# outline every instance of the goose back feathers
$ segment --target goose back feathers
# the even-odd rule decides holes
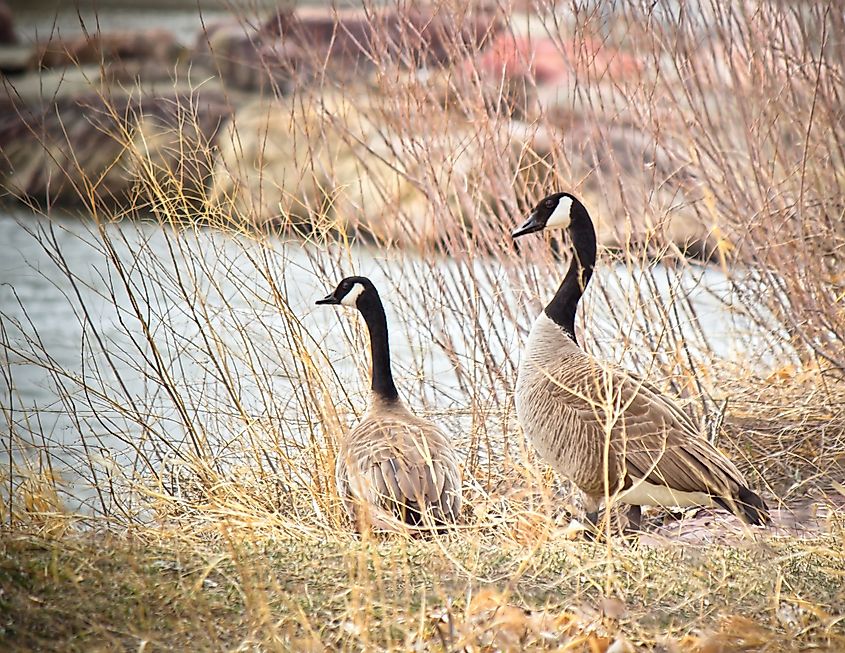
[[[447,436],[432,423],[416,417],[399,402],[384,403],[375,397],[369,411],[340,445],[336,465],[336,482],[348,515],[357,523],[368,523],[379,529],[391,530],[397,519],[412,527],[441,527],[457,520],[461,505],[461,479],[455,454]]]

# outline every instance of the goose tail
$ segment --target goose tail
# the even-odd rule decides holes
[[[735,496],[728,500],[720,499],[716,500],[725,508],[739,516],[742,520],[751,525],[766,525],[771,523],[771,519],[767,505],[760,495],[746,487],[740,486]]]
[[[744,515],[747,522],[753,525],[765,525],[771,523],[771,519],[767,505],[760,495],[749,489],[741,486],[738,493],[738,506]]]

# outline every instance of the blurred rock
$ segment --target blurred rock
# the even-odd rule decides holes
[[[656,258],[664,258],[674,248],[687,255],[703,259],[712,257],[718,244],[718,234],[713,233],[713,225],[706,214],[696,209],[689,196],[691,183],[686,171],[689,153],[666,136],[647,133],[623,122],[609,119],[587,121],[574,114],[566,119],[561,158],[565,158],[575,178],[583,179],[582,192],[594,211],[600,241],[606,246],[623,250],[630,247],[647,252]]]
[[[480,86],[486,104],[491,111],[530,120],[544,119],[557,126],[566,127],[566,116],[577,106],[601,107],[604,112],[625,111],[630,97],[620,89],[627,84],[634,89],[644,75],[643,67],[635,56],[586,36],[532,36],[510,32],[496,34],[479,52],[465,58],[458,70],[457,81],[471,88]]]
[[[6,75],[17,74],[25,70],[29,63],[31,49],[24,45],[18,45],[19,41],[15,30],[12,12],[5,0],[0,0],[0,74]]]
[[[482,232],[497,218],[488,212],[476,215],[479,199],[486,205],[496,206],[498,187],[514,183],[514,172],[527,157],[526,133],[510,134],[505,123],[501,132],[491,133],[476,129],[465,117],[421,107],[420,114],[398,112],[379,95],[347,87],[343,92],[289,100],[257,101],[239,110],[218,141],[220,155],[215,164],[211,196],[222,212],[241,222],[253,224],[277,224],[325,233],[364,234],[376,240],[417,248],[443,245],[463,230]],[[425,125],[425,138],[421,138],[416,128]],[[499,228],[493,232],[497,243],[502,240]]]
[[[21,45],[0,45],[0,73],[7,75],[16,75],[25,71],[29,68],[32,56],[32,48]]]
[[[255,30],[234,19],[215,24],[199,37],[195,53],[198,60],[206,63],[233,88],[256,91],[271,89],[278,94],[286,92],[295,80],[307,79],[323,72],[346,78],[375,68],[379,62],[399,62],[410,68],[429,65],[443,65],[464,57],[467,51],[475,51],[501,28],[495,14],[475,9],[459,15],[444,8],[404,9],[392,7],[373,12],[360,9],[339,10],[312,7],[279,11]]]
[[[23,105],[6,100],[7,107],[0,118],[1,185],[14,195],[47,205],[54,202],[116,205],[121,206],[143,204],[151,208],[170,200],[183,206],[202,201],[204,187],[211,168],[211,150],[219,124],[229,111],[223,97],[214,93],[190,96],[185,94],[155,95],[100,94],[93,92],[31,105]]]
[[[325,97],[304,102],[254,102],[239,110],[219,141],[220,156],[215,165],[211,197],[228,214],[246,223],[271,224],[276,223],[324,232],[366,230],[378,240],[407,241],[408,232],[421,241],[429,241],[435,238],[425,210],[412,211],[413,223],[406,222],[398,204],[422,206],[424,197],[403,176],[400,169],[394,169],[387,163],[394,160],[387,142],[379,138],[377,128],[368,116],[366,99]]]
[[[269,91],[277,95],[287,93],[291,82],[297,75],[297,71],[306,72],[302,68],[305,56],[292,44],[288,46],[260,31],[251,31],[235,19],[212,24],[205,33],[200,34],[192,56],[193,63],[204,66],[221,79],[226,86],[237,90],[259,92]]]
[[[336,12],[316,9],[302,9],[293,14],[278,14],[265,24],[265,30],[276,35],[285,42],[292,42],[311,51],[320,59],[344,64],[361,63],[371,60],[400,60],[411,67],[449,63],[463,58],[466,51],[475,51],[487,40],[493,37],[502,27],[493,12],[475,8],[460,13],[442,5],[407,9],[390,7],[377,11],[350,9]]]
[[[636,57],[607,45],[597,39],[587,36],[563,38],[517,36],[512,33],[503,33],[496,36],[474,61],[475,67],[482,75],[496,79],[509,79],[527,77],[538,85],[562,84],[576,77],[583,83],[599,83],[605,80],[636,80],[642,72],[643,66]]]
[[[99,66],[89,65],[64,69],[56,69],[33,72],[17,76],[3,87],[5,92],[0,91],[0,96],[5,96],[16,105],[34,107],[52,99],[67,98],[89,94],[93,91],[106,90],[101,77],[102,70]]]
[[[175,63],[181,52],[181,48],[171,32],[161,29],[149,29],[118,32],[88,34],[69,39],[63,39],[56,36],[45,42],[39,44],[33,56],[32,66],[40,69],[66,67],[80,65],[135,61],[170,66]]]
[[[14,45],[18,43],[18,38],[14,26],[12,11],[5,0],[0,0],[0,45]]]

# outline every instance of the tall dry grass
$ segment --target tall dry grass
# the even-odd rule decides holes
[[[842,46],[845,30],[834,3],[705,3],[537,3],[530,33],[550,37],[571,69],[552,92],[530,78],[499,79],[478,66],[484,46],[468,43],[458,29],[471,12],[463,1],[438,4],[457,28],[443,36],[454,64],[419,75],[408,67],[423,58],[413,24],[400,21],[398,40],[369,43],[362,79],[346,80],[316,55],[306,76],[238,106],[211,142],[203,138],[193,93],[173,100],[172,121],[151,121],[101,94],[104,122],[121,151],[112,168],[92,179],[72,158],[60,160],[49,134],[38,135],[48,164],[67,171],[86,215],[72,224],[24,197],[39,216],[21,220],[45,273],[66,298],[67,334],[79,345],[79,364],[58,363],[13,287],[5,291],[2,311],[4,447],[4,524],[37,524],[53,533],[77,524],[134,529],[154,537],[221,542],[243,580],[254,631],[282,648],[268,608],[244,543],[276,538],[351,543],[333,484],[336,443],[365,406],[368,369],[366,335],[356,317],[311,307],[342,276],[360,272],[374,277],[387,302],[399,391],[415,409],[450,427],[464,459],[466,520],[450,541],[431,544],[462,574],[485,582],[501,578],[484,563],[496,551],[522,547],[504,576],[529,574],[578,502],[533,452],[517,427],[511,399],[520,349],[532,320],[563,274],[565,243],[514,247],[507,235],[533,201],[555,188],[583,196],[610,248],[601,251],[600,272],[582,303],[578,324],[585,349],[621,363],[681,397],[686,409],[703,422],[727,418],[718,443],[769,497],[798,501],[810,490],[833,492],[842,478],[844,285],[839,271],[843,238]],[[360,557],[350,570],[348,642],[372,647],[374,604],[388,610],[376,553],[352,547]],[[38,369],[54,388],[54,406],[74,432],[67,440],[41,429],[42,412],[15,383],[21,365]],[[593,588],[609,596],[621,590],[618,545],[609,540],[599,559],[580,559],[570,575],[596,574]],[[508,3],[493,7],[504,34],[522,35],[526,20]],[[104,174],[121,174],[129,190],[117,206],[100,195]],[[388,627],[374,637],[389,647],[405,646]],[[88,252],[84,266],[67,258],[71,248]],[[258,228],[268,210],[279,213],[270,227]],[[263,166],[285,155],[291,153],[284,167]],[[376,24],[377,8],[364,6]]]

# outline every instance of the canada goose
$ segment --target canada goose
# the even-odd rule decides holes
[[[596,259],[596,237],[592,221],[583,203],[568,193],[554,193],[538,203],[522,226],[512,232],[513,239],[546,229],[568,229],[574,254],[567,273],[553,298],[534,322],[518,371],[515,394],[516,409],[519,422],[539,453],[560,473],[573,481],[585,493],[587,518],[595,528],[598,510],[607,496],[633,506],[629,515],[632,527],[639,528],[640,505],[685,506],[722,506],[752,525],[771,521],[764,500],[749,488],[741,472],[701,435],[691,419],[670,399],[653,386],[616,367],[604,364],[583,351],[575,341],[575,318],[577,306],[593,272]]]
[[[361,421],[340,444],[336,464],[336,483],[347,513],[360,529],[369,526],[382,530],[401,530],[404,525],[416,530],[439,529],[458,519],[462,501],[460,473],[455,452],[447,435],[434,424],[412,414],[400,400],[391,372],[387,323],[383,306],[376,288],[367,277],[354,276],[343,279],[333,293],[316,302],[320,305],[341,305],[356,307],[363,316],[370,334],[372,362],[372,391],[369,408]]]

